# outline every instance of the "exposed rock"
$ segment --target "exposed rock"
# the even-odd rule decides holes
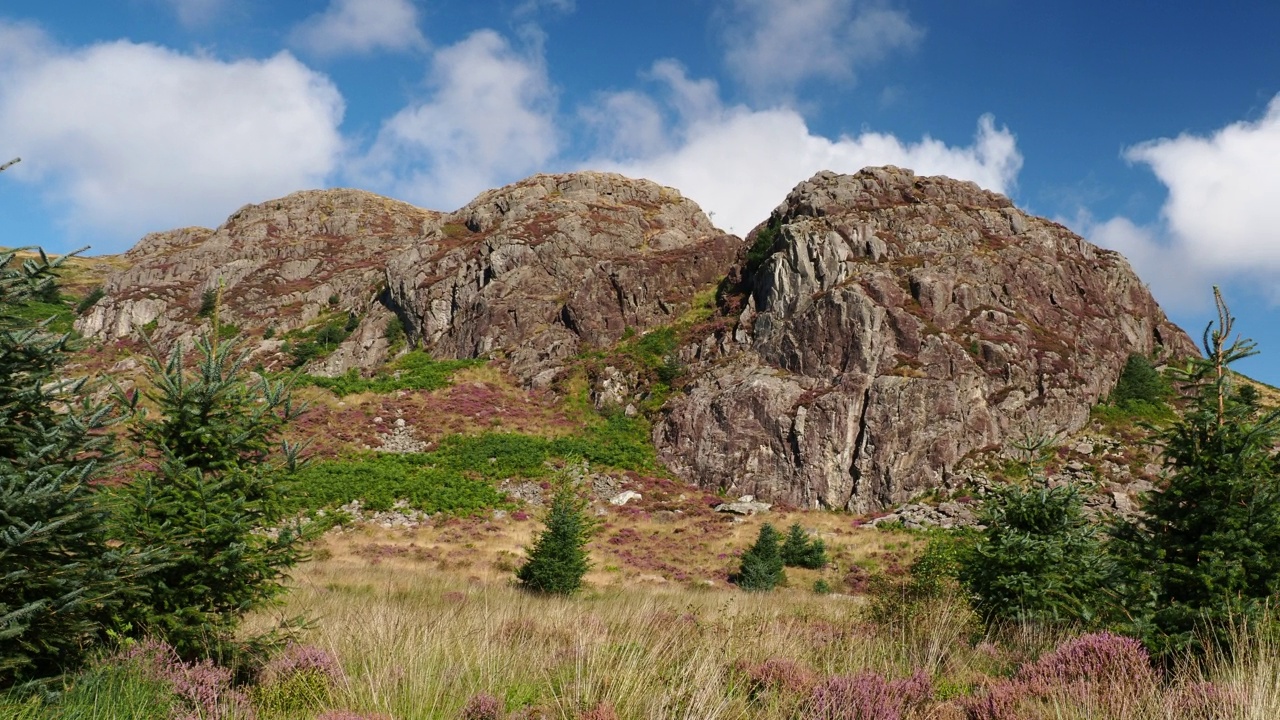
[[[772,504],[750,500],[740,500],[736,502],[719,504],[713,509],[717,512],[729,513],[737,515],[749,516],[770,511]]]
[[[160,348],[190,338],[210,321],[199,314],[205,293],[223,288],[220,321],[260,337],[269,327],[276,336],[307,325],[326,314],[354,313],[365,320],[341,350],[313,370],[337,375],[350,367],[375,368],[385,360],[387,345],[383,332],[392,312],[378,302],[387,258],[417,244],[429,226],[438,225],[439,214],[363,191],[338,189],[295,193],[284,198],[240,209],[216,230],[192,228],[149,234],[122,257],[124,267],[105,278],[104,297],[75,325],[83,335],[103,340],[138,336],[146,328]],[[279,345],[265,341],[266,351],[278,350]]]
[[[697,205],[669,187],[606,173],[584,172],[564,175],[540,175],[482,195],[462,209],[444,217],[422,242],[390,259],[387,270],[391,298],[410,323],[410,331],[435,358],[463,358],[506,354],[515,373],[532,385],[546,385],[582,347],[603,347],[618,341],[628,328],[641,331],[672,322],[688,309],[695,294],[719,281],[743,242],[716,229]]]
[[[678,474],[705,487],[757,495],[798,505],[865,512],[905,502],[925,489],[941,485],[967,452],[1003,445],[1024,435],[1078,430],[1087,422],[1089,408],[1111,389],[1129,353],[1187,355],[1196,351],[1186,334],[1170,323],[1121,255],[1095,247],[1056,223],[1023,214],[1006,198],[968,183],[888,167],[870,168],[850,176],[823,172],[797,187],[747,241],[775,236],[770,252],[757,269],[740,262],[730,276],[741,278],[742,300],[735,328],[699,345],[686,394],[673,399],[653,434],[662,458]]]
[[[625,505],[632,500],[638,500],[642,499],[642,495],[636,491],[627,490],[609,499],[609,504],[616,506],[621,506]]]
[[[359,323],[337,350],[308,366],[308,372],[335,376],[351,368],[374,369],[388,359],[387,325],[399,316],[411,338],[438,358],[509,357],[515,373],[532,386],[547,387],[582,346],[605,346],[618,340],[628,328],[638,332],[671,322],[688,309],[695,294],[716,284],[741,247],[741,239],[718,231],[697,205],[670,188],[613,174],[585,172],[539,176],[483,194],[459,211],[445,215],[354,189],[311,191],[241,209],[217,230],[191,228],[148,235],[123,257],[127,267],[111,274],[104,283],[105,296],[76,326],[84,335],[105,340],[139,336],[145,328],[162,349],[209,326],[199,312],[205,292],[224,288],[220,320],[259,337],[269,329],[277,336],[332,316],[351,314]]]

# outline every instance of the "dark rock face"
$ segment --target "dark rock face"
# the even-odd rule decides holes
[[[742,240],[716,230],[698,206],[670,188],[613,174],[584,172],[565,175],[540,175],[482,195],[462,209],[442,218],[440,225],[410,250],[390,259],[387,271],[392,298],[412,324],[411,332],[436,357],[463,358],[505,353],[516,375],[535,384],[549,383],[583,347],[604,347],[618,340],[628,328],[639,331],[670,323],[687,310],[696,293],[717,282],[740,249]]]
[[[851,176],[821,173],[797,187],[748,241],[775,236],[769,256],[756,268],[735,267],[746,296],[732,337],[709,338],[689,354],[695,363],[687,393],[672,400],[654,435],[662,457],[679,475],[703,485],[805,506],[867,511],[902,502],[941,483],[966,453],[1032,435],[1074,430],[1085,424],[1090,406],[1111,389],[1129,353],[1192,354],[1195,345],[1167,319],[1122,256],[1093,246],[1056,223],[1023,214],[1006,198],[968,183],[888,167],[867,169]]]

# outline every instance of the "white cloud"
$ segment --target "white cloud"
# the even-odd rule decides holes
[[[9,151],[25,159],[13,175],[39,185],[53,203],[67,208],[70,227],[94,238],[97,251],[135,239],[143,232],[196,223],[217,224],[238,206],[322,183],[334,166],[343,146],[337,127],[343,112],[343,101],[332,83],[285,53],[267,59],[228,62],[120,40],[69,51],[55,47],[44,36],[26,32],[24,47],[7,46],[0,54],[0,133]],[[11,40],[23,32],[0,22],[0,38]]]
[[[1206,136],[1185,135],[1142,143],[1125,151],[1126,159],[1148,165],[1169,191],[1158,222],[1144,226],[1120,216],[1100,223],[1084,214],[1076,223],[1093,242],[1124,253],[1161,302],[1171,307],[1198,310],[1205,306],[1208,286],[1240,279],[1257,286],[1275,303],[1280,303],[1280,244],[1276,239],[1276,228],[1280,226],[1280,166],[1275,161],[1280,155],[1280,94],[1271,101],[1264,116],[1256,121],[1233,123]]]
[[[996,126],[991,116],[980,117],[973,143],[966,147],[954,147],[927,136],[916,142],[905,142],[892,135],[870,132],[831,139],[811,133],[802,115],[791,109],[752,110],[742,106],[724,107],[712,82],[688,80],[677,64],[664,62],[655,67],[653,75],[663,81],[666,95],[662,106],[650,98],[649,110],[672,108],[667,143],[655,151],[653,142],[641,144],[648,153],[603,155],[588,162],[587,166],[614,170],[631,176],[644,177],[675,187],[713,214],[716,225],[742,235],[758,224],[795,185],[822,169],[852,173],[866,166],[891,164],[910,168],[921,174],[941,174],[972,181],[997,192],[1009,192],[1023,163],[1012,132]],[[633,117],[618,110],[641,104],[644,96],[629,93],[605,97],[592,111],[598,128],[613,129],[612,137],[624,136]],[[623,139],[605,143],[606,148],[627,148]],[[610,111],[615,112],[611,126],[608,120]],[[662,136],[647,129],[647,136]]]
[[[369,153],[352,168],[356,176],[416,203],[439,209],[455,209],[480,192],[542,170],[557,153],[559,144],[554,113],[555,95],[541,59],[516,52],[506,40],[496,33],[485,29],[435,54],[430,75],[431,95],[425,100],[405,108],[384,123]]]
[[[880,60],[895,50],[912,48],[923,36],[923,31],[903,12],[887,8],[881,3],[862,0],[730,0],[723,16],[725,20],[726,66],[735,77],[759,97],[790,93],[797,85],[809,80],[853,82],[860,68]]]
[[[576,0],[524,0],[514,9],[512,14],[516,17],[524,17],[535,14],[545,9],[561,13],[573,13],[576,9]]]
[[[1147,164],[1170,192],[1161,214],[1174,240],[1196,262],[1228,270],[1261,270],[1280,274],[1280,244],[1275,233],[1280,226],[1280,162],[1280,94],[1270,102],[1265,116],[1254,122],[1236,122],[1205,137],[1184,134],[1176,138],[1150,141],[1129,149],[1124,155],[1130,160]]]
[[[426,48],[429,43],[418,28],[419,14],[412,0],[333,0],[327,9],[306,19],[290,32],[290,44],[318,55],[329,56],[351,53],[364,54],[379,50],[401,51]]]

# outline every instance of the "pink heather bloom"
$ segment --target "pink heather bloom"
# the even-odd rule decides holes
[[[933,697],[932,680],[921,671],[909,678],[889,681],[877,674],[865,673],[855,676],[835,676],[814,688],[807,704],[804,717],[811,720],[902,720],[907,713],[921,706]]]
[[[502,701],[490,693],[480,693],[471,697],[463,708],[459,720],[501,720],[504,716],[504,709]]]

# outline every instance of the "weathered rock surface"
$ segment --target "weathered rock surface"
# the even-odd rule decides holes
[[[199,315],[204,294],[222,287],[220,321],[259,337],[270,327],[276,336],[307,325],[328,313],[354,313],[382,324],[373,330],[359,329],[348,343],[357,347],[340,352],[339,371],[349,366],[371,367],[385,359],[386,342],[381,331],[392,313],[378,303],[388,257],[415,245],[440,215],[367,192],[341,189],[299,192],[280,199],[240,209],[216,230],[189,228],[148,235],[122,257],[125,267],[109,275],[104,284],[105,296],[75,326],[84,335],[104,340],[139,336],[145,327],[160,347],[191,336],[210,321]],[[265,341],[264,350],[273,351],[282,343]]]
[[[742,245],[740,239],[717,230],[698,206],[670,188],[613,174],[586,172],[562,175],[540,175],[482,195],[462,209],[446,216],[421,243],[391,259],[387,270],[391,297],[411,324],[410,331],[435,358],[465,358],[504,353],[516,375],[535,384],[546,384],[584,347],[604,347],[618,340],[628,328],[639,331],[670,323],[688,309],[695,294],[718,281]]]
[[[641,331],[670,322],[688,309],[695,294],[717,283],[741,247],[741,239],[717,231],[697,205],[670,188],[613,174],[587,172],[540,176],[485,193],[457,212],[440,214],[365,192],[350,190],[309,191],[241,209],[217,230],[192,228],[148,235],[124,256],[127,267],[107,277],[104,298],[76,325],[84,335],[105,340],[138,336],[145,327],[162,349],[208,325],[198,313],[204,293],[223,286],[222,322],[259,336],[269,327],[277,339],[261,342],[266,353],[280,350],[280,336],[335,314],[352,313],[359,325],[335,351],[308,367],[312,373],[336,375],[350,368],[375,368],[387,359],[386,324],[399,315],[410,337],[437,358],[507,357],[514,372],[528,383],[548,383],[582,347],[611,345],[628,329]]]
[[[940,485],[965,454],[1030,435],[1078,430],[1087,420],[1089,408],[1111,389],[1129,353],[1194,354],[1191,341],[1167,319],[1121,255],[1095,247],[1058,224],[1022,213],[1006,198],[968,183],[888,167],[866,169],[852,176],[822,172],[797,187],[747,242],[775,238],[757,269],[746,266],[746,253],[731,275],[741,277],[742,302],[735,325],[686,351],[692,377],[685,394],[673,399],[653,435],[663,460],[682,477],[708,487],[809,507],[837,508],[863,512],[903,503],[922,490]]]

